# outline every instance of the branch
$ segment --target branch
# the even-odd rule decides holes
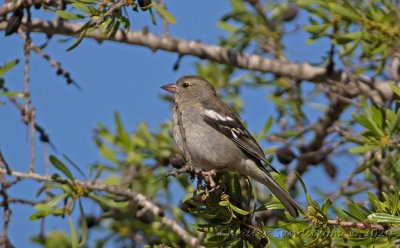
[[[145,209],[149,211],[155,215],[160,217],[161,223],[167,226],[174,232],[182,238],[186,243],[192,247],[201,247],[200,240],[193,236],[182,228],[179,225],[176,221],[166,217],[164,211],[158,206],[143,195],[139,193],[134,192],[128,189],[116,186],[101,184],[91,181],[86,182],[84,181],[75,180],[74,183],[86,189],[91,190],[106,192],[117,195],[122,196],[128,197],[134,201]],[[24,178],[31,179],[42,182],[59,182],[59,180],[55,179],[50,176],[45,176],[37,174],[31,173],[26,173],[15,171],[10,171],[9,175],[18,178]],[[7,174],[7,170],[0,167],[0,174],[3,175]]]
[[[114,14],[114,12],[118,11],[119,10],[123,7],[129,5],[129,1],[125,0],[120,0],[122,1],[117,1],[117,3],[113,4],[109,7],[109,10],[105,13],[100,15],[96,22],[96,26],[98,26],[103,23],[106,19]]]
[[[0,9],[0,16],[3,16],[14,11],[22,6],[30,6],[34,5],[38,3],[44,4],[49,6],[53,6],[57,5],[57,0],[19,0],[15,1],[9,1],[3,5]]]
[[[257,55],[245,54],[225,49],[219,46],[203,44],[200,42],[192,41],[171,37],[161,36],[149,33],[130,31],[117,31],[114,37],[104,37],[101,29],[86,32],[86,38],[92,38],[99,41],[108,40],[128,44],[148,47],[154,51],[158,49],[177,53],[181,55],[191,55],[200,58],[223,64],[231,65],[239,68],[256,71],[271,73],[275,75],[287,77],[298,80],[304,80],[316,83],[322,83],[328,85],[333,88],[339,88],[344,89],[347,95],[352,96],[364,95],[369,97],[379,104],[381,104],[388,100],[392,99],[393,93],[388,84],[392,81],[381,81],[365,76],[356,76],[342,70],[336,70],[329,74],[325,68],[313,66],[307,63],[302,64],[285,61],[270,59]],[[83,24],[60,22],[59,23],[37,19],[32,21],[31,32],[44,33],[48,35],[59,34],[61,35],[74,36]],[[0,22],[0,30],[5,30],[6,26],[6,22]],[[20,27],[26,30],[26,19]],[[333,83],[329,84],[328,81],[333,82],[340,82],[339,85]]]
[[[384,231],[388,229],[385,226],[377,224],[365,223],[364,222],[360,223],[358,222],[342,221],[338,219],[334,220],[329,220],[327,221],[327,225],[334,226],[340,226],[346,228],[351,227],[363,230],[373,230]]]
[[[297,174],[302,175],[307,169],[309,165],[316,165],[320,163],[325,160],[329,153],[334,150],[335,146],[325,152],[325,154],[321,153],[321,149],[325,146],[324,142],[328,134],[329,129],[338,119],[339,121],[340,116],[345,109],[347,105],[347,103],[343,101],[335,95],[333,97],[331,94],[330,100],[330,104],[324,115],[319,118],[312,126],[312,130],[314,131],[314,135],[311,141],[306,145],[302,148],[302,152],[298,159],[295,169],[290,172],[287,177],[286,187],[289,189],[293,189],[294,188],[298,178]]]

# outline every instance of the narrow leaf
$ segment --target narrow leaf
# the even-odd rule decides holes
[[[14,60],[13,60],[5,64],[3,65],[5,66],[0,67],[0,77],[1,77],[7,72],[14,67],[20,62],[18,61],[20,60],[16,59]]]
[[[91,14],[92,12],[93,11],[89,8],[90,7],[82,3],[76,2],[71,4],[74,8],[79,10],[83,12]]]
[[[74,49],[74,48],[78,46],[85,36],[88,29],[88,27],[90,23],[90,21],[88,22],[83,26],[83,30],[80,32],[79,36],[75,42],[68,48],[67,47],[66,51],[70,51]]]
[[[12,98],[26,98],[26,97],[25,93],[21,92],[4,91],[3,91],[1,93],[0,91],[0,95],[7,96],[5,97]]]
[[[174,24],[176,24],[176,20],[174,16],[169,12],[165,9],[158,5],[153,2],[153,6],[157,12],[158,12],[161,17],[169,23]]]
[[[231,209],[235,212],[240,214],[241,215],[247,215],[251,212],[244,210],[243,210],[239,208],[232,204],[230,204]]]
[[[73,221],[72,217],[69,217],[69,223],[71,239],[72,248],[78,248],[78,236],[76,228],[73,222]]]
[[[79,206],[81,217],[81,241],[80,239],[79,247],[83,247],[85,244],[87,240],[87,236],[88,228],[86,219],[82,203],[80,197],[79,199]]]
[[[325,24],[321,25],[313,25],[305,26],[304,29],[308,32],[314,35],[319,35],[324,32],[327,31],[327,30],[330,26],[330,24]]]
[[[64,19],[69,20],[76,20],[85,18],[84,16],[70,12],[61,10],[57,10],[56,12],[58,16]]]
[[[400,96],[400,89],[397,85],[390,83],[389,84],[390,89],[391,88],[393,92],[399,96]]]
[[[74,181],[74,178],[72,174],[68,168],[59,160],[54,156],[52,155],[51,154],[49,158],[51,163],[57,170],[58,170],[62,172],[66,177],[72,181]]]
[[[70,159],[66,154],[63,154],[63,156],[77,171],[81,174],[84,179],[87,179],[86,175],[84,173],[77,164]]]
[[[69,194],[67,193],[63,193],[54,197],[45,204],[52,207],[53,207],[57,205],[57,203],[66,198]]]
[[[335,3],[329,3],[329,6],[332,11],[341,16],[351,20],[356,20],[359,18],[358,14],[353,12],[353,11],[348,8],[347,8],[342,5]]]
[[[349,149],[348,151],[353,154],[360,154],[365,153],[378,147],[376,146],[378,145],[363,145],[365,146],[360,146],[354,147]]]

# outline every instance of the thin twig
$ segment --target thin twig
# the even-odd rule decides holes
[[[3,207],[3,230],[2,235],[1,242],[4,246],[1,247],[12,247],[8,237],[8,230],[11,214],[11,210],[9,206],[9,197],[7,193],[6,180],[5,176],[7,175],[3,173],[0,177],[1,186],[0,193],[2,195],[3,199],[2,205]],[[2,165],[1,168],[5,168]]]
[[[116,3],[111,5],[106,13],[100,15],[96,22],[96,26],[98,26],[103,23],[106,19],[114,14],[114,12],[120,10],[122,7],[127,6],[129,5],[129,1],[125,0],[120,0],[122,1],[117,1]]]
[[[48,176],[49,174],[49,159],[48,148],[47,144],[44,144],[43,153],[44,157],[45,171],[45,175]]]
[[[53,149],[57,151],[57,150],[55,146],[50,140],[49,136],[45,131],[43,127],[41,126],[35,121],[34,126],[36,130],[39,134],[39,138],[42,142],[50,144],[50,145],[52,148]],[[25,125],[27,125],[29,124],[29,120],[28,122],[24,121],[30,118],[25,116],[27,115],[26,114],[23,106],[14,98],[9,98],[9,101],[14,104],[15,107],[19,110],[22,117],[22,119]]]
[[[1,167],[5,168],[8,174],[9,174],[11,170],[10,170],[9,166],[4,157],[0,149],[0,167]]]
[[[186,173],[191,174],[193,172],[193,168],[190,166],[186,164],[186,165],[178,169],[173,169],[173,170],[166,173],[165,175],[166,177],[171,176],[175,177],[181,174],[185,174]]]
[[[34,201],[20,198],[16,198],[8,197],[7,201],[0,202],[0,206],[4,206],[2,207],[8,206],[12,203],[17,204],[21,204],[33,206],[39,203],[44,203],[48,201],[47,199],[40,201]]]
[[[17,9],[23,6],[28,7],[33,5],[38,2],[39,2],[48,6],[56,6],[58,1],[59,2],[61,1],[57,0],[14,0],[12,1],[7,1],[1,6],[0,11],[0,16],[2,16],[15,11]]]
[[[29,173],[34,173],[35,154],[35,120],[36,112],[35,108],[32,108],[30,111],[30,129],[31,133],[30,140],[30,154],[29,169]]]
[[[61,65],[61,63],[55,60],[50,56],[49,55],[44,53],[44,52],[41,48],[37,46],[31,41],[30,46],[32,50],[44,59],[56,70],[56,74],[59,75],[63,76],[66,80],[68,85],[69,84],[74,84],[77,88],[81,90],[81,88],[72,78],[70,73],[64,69],[63,68]],[[19,35],[20,35],[22,39],[26,39],[26,36],[22,33],[20,31]]]

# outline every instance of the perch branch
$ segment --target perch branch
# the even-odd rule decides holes
[[[384,81],[378,80],[365,76],[356,76],[342,70],[335,70],[328,75],[326,68],[313,66],[307,63],[302,64],[266,58],[258,55],[253,55],[236,52],[225,49],[219,46],[209,45],[194,41],[190,41],[169,36],[161,36],[149,33],[130,31],[117,31],[114,37],[104,37],[101,29],[86,32],[86,37],[94,39],[98,41],[108,40],[122,43],[147,47],[155,51],[159,49],[184,55],[189,55],[219,63],[231,65],[244,69],[270,73],[277,75],[299,80],[304,80],[319,84],[329,85],[330,88],[335,86],[326,82],[339,82],[346,94],[352,97],[359,95],[364,95],[369,97],[377,103],[381,104],[388,100],[392,99],[393,93],[389,86],[390,81]],[[57,34],[70,36],[74,36],[84,24],[61,22],[55,22],[37,19],[32,21],[31,27],[31,32],[43,33],[49,35]],[[7,23],[4,21],[0,23],[0,30],[5,30]],[[26,30],[26,20],[25,19],[20,27]]]

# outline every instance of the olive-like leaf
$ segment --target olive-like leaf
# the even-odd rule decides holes
[[[78,248],[78,234],[72,218],[73,217],[69,217],[69,223],[71,239],[72,248]]]
[[[20,62],[18,61],[20,60],[17,59],[13,60],[5,64],[1,67],[0,68],[0,77],[1,77],[7,72],[14,67]]]
[[[56,12],[58,16],[64,19],[69,20],[77,20],[85,18],[85,16],[84,16],[70,12],[62,10],[57,10]]]
[[[169,12],[165,9],[158,5],[154,3],[153,2],[153,6],[157,12],[158,12],[161,17],[169,23],[174,24],[176,24],[176,20],[174,16]]]
[[[58,170],[63,173],[66,177],[72,181],[74,181],[74,178],[72,174],[68,168],[59,160],[54,156],[52,155],[51,154],[49,158],[51,163],[57,170]]]

